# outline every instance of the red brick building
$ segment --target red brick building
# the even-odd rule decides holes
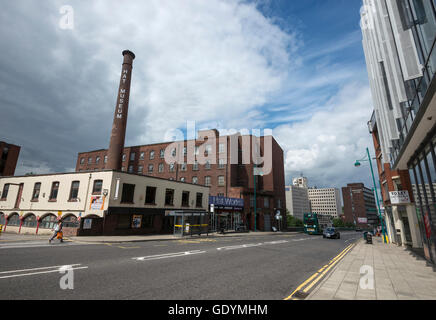
[[[244,198],[244,209],[241,213],[242,222],[246,224],[252,231],[254,227],[254,187],[255,183],[253,172],[255,167],[250,147],[253,141],[257,140],[260,147],[260,156],[266,158],[270,153],[271,171],[264,167],[267,172],[264,176],[256,176],[256,197],[257,217],[256,226],[258,230],[271,230],[271,226],[280,226],[274,217],[278,210],[283,217],[281,227],[285,228],[285,184],[283,151],[275,139],[271,136],[257,138],[251,135],[237,135],[220,136],[217,130],[199,131],[199,139],[128,147],[123,148],[122,170],[128,172],[202,185],[210,186],[210,195],[228,198]],[[76,172],[101,170],[105,168],[107,160],[107,150],[97,150],[78,154]],[[168,160],[168,156],[177,158],[174,163]]]
[[[387,234],[391,242],[401,245],[411,245],[415,247],[421,247],[421,242],[420,231],[416,226],[419,222],[415,213],[415,195],[418,191],[413,189],[410,177],[408,170],[391,170],[391,165],[388,160],[383,158],[380,141],[379,129],[375,117],[374,113],[369,124],[370,129],[372,136],[375,150],[378,173],[382,196],[382,202],[384,209],[384,218]],[[390,192],[407,191],[409,196],[409,201],[406,203],[391,203]]]
[[[342,192],[344,207],[345,222],[354,224],[358,227],[364,229],[372,229],[378,225],[379,221],[375,199],[373,190],[365,187],[363,183],[352,183],[342,188]]]
[[[14,175],[21,147],[14,145],[6,143],[7,142],[0,141],[0,176],[12,176]]]

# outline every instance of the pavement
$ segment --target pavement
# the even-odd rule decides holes
[[[374,238],[373,245],[368,244],[362,239],[358,241],[353,249],[337,264],[333,270],[309,295],[305,300],[436,300],[436,271],[427,261],[410,250],[393,244],[384,244],[380,238]]]

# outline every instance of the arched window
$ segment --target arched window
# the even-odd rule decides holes
[[[57,222],[57,219],[55,215],[50,214],[46,216],[41,220],[40,225],[39,227],[42,229],[53,229]]]
[[[37,224],[37,220],[35,215],[34,214],[30,214],[24,218],[22,226],[24,227],[35,228],[36,228]]]
[[[79,226],[79,224],[76,217],[74,215],[70,215],[66,217],[62,220],[63,222],[63,227],[74,228],[78,228]]]
[[[8,226],[18,226],[20,225],[20,221],[19,216],[16,212],[15,214],[12,214],[8,219]]]
[[[0,225],[5,225],[6,219],[4,214],[2,213],[0,213]]]

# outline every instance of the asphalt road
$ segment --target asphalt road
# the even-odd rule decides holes
[[[115,244],[87,244],[71,243],[48,245],[45,241],[0,243],[0,299],[91,299],[202,300],[282,300],[288,296],[303,282],[355,240],[362,237],[362,233],[349,232],[341,234],[341,240],[324,239],[320,236],[310,236],[297,233],[265,235],[253,234],[234,237],[190,239],[185,240]],[[73,281],[65,281],[66,274],[59,272],[59,267],[69,265],[73,267]],[[60,283],[73,284],[74,289],[61,289]]]

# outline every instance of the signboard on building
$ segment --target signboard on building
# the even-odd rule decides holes
[[[142,218],[142,216],[140,215],[134,215],[132,221],[132,229],[137,229],[141,228]]]
[[[363,218],[359,217],[358,219],[358,223],[361,224],[367,224],[368,223],[368,219],[367,218]]]
[[[214,206],[215,209],[239,210],[243,210],[244,206],[244,199],[240,198],[229,198],[213,196],[209,196],[209,204]]]
[[[91,229],[92,225],[92,219],[84,219],[83,225],[83,229],[86,230],[87,230]]]
[[[402,190],[404,191],[399,191],[389,192],[391,204],[408,204],[410,203],[410,199],[409,192],[406,190]]]
[[[100,196],[92,196],[91,199],[90,208],[88,209],[93,210],[103,210],[104,208],[104,198]]]

